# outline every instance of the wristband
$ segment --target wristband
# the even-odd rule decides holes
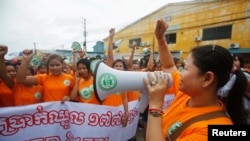
[[[154,116],[155,117],[162,117],[163,113],[164,114],[163,110],[150,108],[148,110],[150,115]]]

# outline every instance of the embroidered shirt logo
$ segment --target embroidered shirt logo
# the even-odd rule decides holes
[[[35,98],[37,99],[41,99],[41,93],[40,92],[36,92],[34,95]]]
[[[178,121],[174,123],[169,127],[168,132],[169,135],[173,134],[176,130],[182,126],[182,123]]]
[[[70,85],[70,81],[68,80],[64,80],[64,84],[65,86],[69,86]]]
[[[85,99],[90,99],[92,97],[93,85],[92,85],[88,88],[84,88],[80,90],[80,96]]]

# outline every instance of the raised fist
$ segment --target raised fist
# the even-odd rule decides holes
[[[8,47],[4,45],[0,45],[0,55],[1,57],[6,55],[8,51]]]
[[[23,59],[31,59],[33,56],[33,50],[29,49],[25,49],[24,51],[23,49]]]

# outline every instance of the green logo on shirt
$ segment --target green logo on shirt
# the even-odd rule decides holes
[[[87,99],[91,98],[93,89],[92,87],[93,87],[91,84],[90,88],[84,88],[80,90],[80,96],[85,99]]]
[[[111,90],[115,88],[117,85],[117,80],[115,76],[109,73],[105,73],[103,74],[99,77],[98,82],[100,89],[104,90],[105,91]]]
[[[37,99],[41,99],[41,93],[40,92],[36,92],[34,95],[35,98]]]
[[[64,80],[64,84],[65,86],[69,86],[70,85],[70,81],[68,80]]]
[[[174,123],[169,127],[168,132],[169,135],[173,134],[176,130],[182,126],[182,123],[178,121]]]

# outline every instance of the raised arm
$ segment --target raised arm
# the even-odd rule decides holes
[[[78,89],[80,81],[80,78],[79,73],[80,72],[76,71],[75,76],[76,83],[75,84],[72,90],[71,89],[70,99],[72,100],[76,100],[78,95]]]
[[[5,84],[5,85],[11,89],[13,88],[14,84],[14,80],[10,77],[7,75],[6,66],[5,67],[4,57],[7,53],[8,51],[8,47],[4,45],[0,45],[0,79],[2,79],[2,80]]]
[[[149,141],[165,141],[164,136],[162,130],[162,117],[163,113],[162,109],[164,101],[163,100],[165,95],[165,91],[167,86],[168,79],[167,74],[164,80],[159,72],[154,72],[154,74],[152,74],[156,76],[156,79],[153,77],[151,73],[148,73],[148,79],[145,79],[144,77],[143,81],[147,89],[149,97],[149,112],[147,125],[146,136],[146,140]],[[153,82],[157,82],[158,83],[153,83]]]
[[[123,106],[125,113],[125,115],[122,120],[122,126],[125,127],[127,126],[127,124],[129,116],[128,105],[127,92],[124,92],[122,95],[123,99],[122,97],[123,101]]]
[[[80,59],[82,59],[88,56],[86,56],[86,51],[81,48],[79,51],[79,55]]]
[[[165,37],[165,31],[167,30],[168,26],[165,20],[161,19],[159,21],[158,19],[155,30],[155,34],[158,44],[158,51],[160,60],[162,64],[162,67],[165,72],[171,73],[177,69],[174,63],[173,58],[170,51],[169,51]]]
[[[137,44],[134,40],[132,43],[131,49],[132,47],[131,53],[129,57],[128,64],[128,70],[131,70],[133,63],[134,53],[137,46]]]
[[[20,83],[30,85],[36,85],[37,83],[37,81],[36,76],[29,76],[25,75],[27,74],[27,69],[31,60],[32,60],[33,54],[33,50],[31,50],[27,49],[23,51],[23,59],[19,68],[17,72],[17,74],[16,79],[18,83]]]
[[[153,78],[152,74],[149,73],[148,76],[149,80],[144,79],[144,83],[148,91],[149,99],[149,113],[147,125],[146,138],[147,141],[165,141],[165,138],[162,131],[162,116],[164,112],[163,113],[162,107],[163,109],[164,97],[165,95],[168,82],[168,78],[166,75],[165,79],[163,79],[160,74],[160,72],[155,72],[156,78],[157,79]],[[158,50],[159,52],[159,57],[162,64],[163,70],[167,72],[167,73],[171,73],[177,69],[175,66],[172,55],[171,54],[167,47],[167,43],[165,39],[165,30],[166,32],[168,26],[166,22],[161,19],[157,21],[157,22],[155,30],[155,35],[157,39],[159,48]]]
[[[153,69],[154,65],[154,61],[153,50],[150,48],[148,49],[149,53],[149,59],[147,65],[147,70],[150,71],[155,71]]]
[[[74,48],[72,51],[73,60],[72,63],[72,68],[75,73],[77,69],[76,67],[77,59],[76,54],[76,50]]]
[[[113,38],[115,33],[115,29],[113,28],[111,28],[109,32],[109,37],[108,46],[108,50],[107,54],[108,52],[107,59],[107,65],[111,67],[112,67],[112,63],[114,62],[113,55]]]

